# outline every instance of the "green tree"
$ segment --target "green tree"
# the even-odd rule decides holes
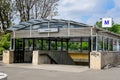
[[[2,36],[0,40],[0,56],[2,54],[3,50],[8,50],[10,46],[10,33],[9,33],[2,35]]]
[[[16,10],[14,11],[19,12],[20,19],[21,23],[23,21],[27,21],[31,19],[32,18],[33,19],[34,18],[38,19],[39,18],[46,18],[51,15],[52,16],[54,15],[52,14],[53,12],[55,16],[56,12],[57,8],[56,10],[57,2],[60,0],[14,0],[13,2],[16,4],[15,7]]]
[[[0,18],[1,30],[4,31],[5,31],[6,28],[10,27],[11,22],[11,18],[10,13],[11,15],[11,10],[10,3],[11,5],[11,0],[0,0]]]
[[[95,25],[97,27],[102,28],[102,21],[99,22],[98,20]]]
[[[105,29],[112,32],[119,34],[120,34],[120,24],[115,24],[114,21],[111,28],[103,28],[104,29]],[[102,28],[102,24],[102,21],[99,22],[98,20],[95,25],[96,25],[96,27]]]
[[[115,24],[111,27],[113,28],[110,28],[110,32],[111,31],[115,33],[120,34],[120,24]]]

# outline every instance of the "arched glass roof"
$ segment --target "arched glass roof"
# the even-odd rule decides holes
[[[45,23],[49,23],[47,22],[52,23],[57,23],[55,24],[59,23],[63,23],[68,24],[68,23],[79,26],[85,27],[89,27],[91,26],[83,23],[81,23],[69,20],[57,19],[50,19],[52,20],[46,19],[33,19],[35,20],[31,20],[24,22],[22,22],[17,25],[15,25],[7,29],[9,31],[19,30],[24,29],[27,27],[41,24]],[[57,25],[56,24],[56,26],[57,26]]]

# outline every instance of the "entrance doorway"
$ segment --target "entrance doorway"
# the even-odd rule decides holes
[[[15,45],[14,58],[14,63],[23,63],[24,61],[24,48],[23,39],[15,39]]]
[[[32,63],[32,59],[33,45],[33,39],[15,39],[15,46],[14,59],[14,63]]]
[[[66,38],[68,37],[64,38],[66,37],[46,37],[44,38],[25,38],[15,39],[15,45],[14,62],[17,63],[32,63],[32,56],[33,50],[40,50],[53,51],[57,50],[55,51],[67,51],[70,57],[73,59],[74,63],[78,64],[82,64],[80,63],[84,64],[84,63],[88,65],[89,65],[90,59],[91,43],[91,38],[89,37],[72,37]]]

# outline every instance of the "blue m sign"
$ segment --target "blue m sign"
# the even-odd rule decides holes
[[[112,18],[102,18],[102,27],[112,27]]]
[[[104,23],[105,25],[109,25],[109,20],[105,20]]]

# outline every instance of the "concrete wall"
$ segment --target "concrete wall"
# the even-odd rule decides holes
[[[89,61],[88,57],[89,58],[88,52],[69,52],[69,54],[75,63],[76,62],[89,62],[88,59]]]
[[[120,64],[120,52],[101,52],[101,57],[102,55],[101,60],[102,64],[101,65],[102,68],[108,64],[115,65],[116,65]]]
[[[5,50],[4,52],[3,50],[3,60],[2,60],[4,64],[9,64],[13,63],[14,59],[14,51]]]
[[[113,65],[117,65],[120,64],[120,52],[91,52],[90,55],[90,68],[93,69],[101,69],[105,67],[105,66],[109,64]]]
[[[32,62],[33,65],[44,64],[50,64],[50,59],[46,56],[40,56],[41,51],[37,50],[35,51],[33,51],[33,55]]]
[[[49,33],[49,37],[69,37],[67,36],[75,37],[86,36],[90,36],[91,30],[91,28],[82,28],[84,29],[78,28],[70,28],[69,31],[69,35],[68,32],[68,28],[61,28],[60,27],[59,32],[51,33]],[[29,38],[30,36],[30,30],[18,30],[20,31],[15,31],[15,35],[14,37],[13,34],[14,36],[13,32],[11,35],[13,39],[13,37],[18,38]],[[31,37],[35,38],[34,37],[36,38],[37,37],[48,37],[48,33],[39,33],[38,30],[32,30],[31,35]]]

